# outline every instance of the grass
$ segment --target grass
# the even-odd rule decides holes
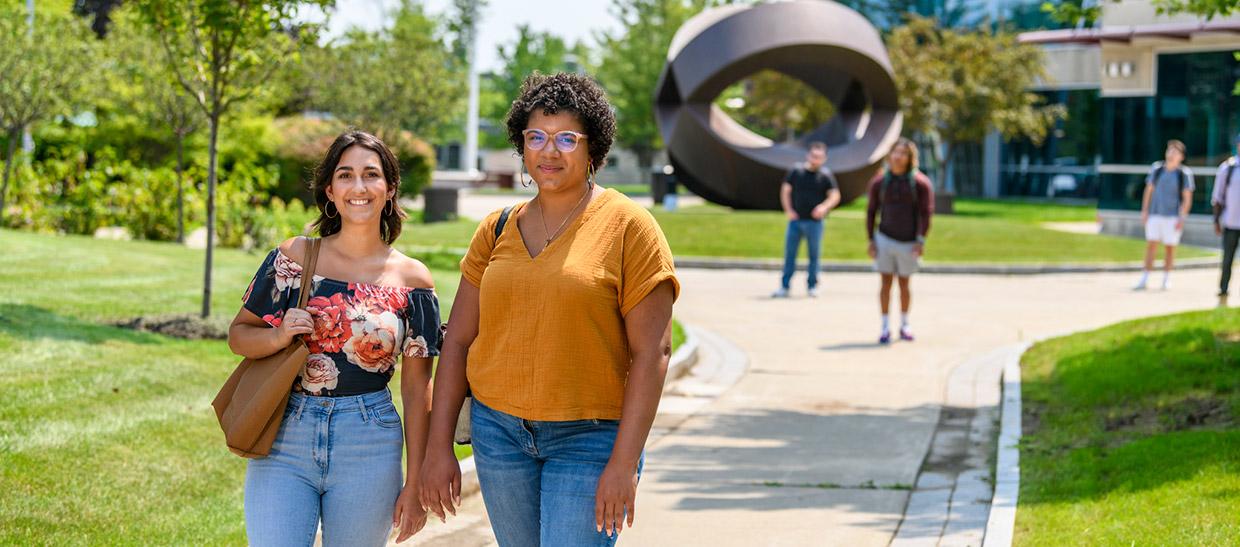
[[[1025,436],[1021,446],[1021,488],[1016,525],[1016,545],[1214,545],[1233,544],[1240,531],[1240,403],[1240,309],[1218,309],[1133,321],[1037,344],[1025,355],[1022,364]]]
[[[957,214],[934,216],[925,258],[930,263],[1056,263],[1137,261],[1143,256],[1144,242],[1126,238],[1058,232],[1041,227],[1040,222],[1093,221],[1096,215],[1095,208],[1023,202],[1001,202],[982,200],[956,200]],[[712,205],[685,208],[675,214],[656,210],[655,214],[677,256],[710,256],[752,258],[781,258],[787,220],[781,213],[765,211],[736,211]],[[822,252],[823,259],[835,261],[868,261],[864,203],[854,203],[832,213],[826,222]],[[1185,258],[1211,255],[1208,251],[1185,247],[1176,255]]]
[[[1131,262],[1140,260],[1144,252],[1144,242],[1127,238],[1059,232],[1041,227],[1041,222],[1086,222],[1096,220],[1097,208],[1027,201],[1005,201],[957,199],[955,215],[939,215],[934,218],[925,259],[931,263],[1066,263]],[[653,211],[676,255],[684,257],[724,257],[770,259],[781,259],[787,221],[781,213],[766,211],[737,211],[714,205],[684,207],[674,214],[657,208]],[[467,248],[477,222],[466,220],[429,224],[407,223],[402,237],[408,251],[434,265],[448,266],[458,260],[460,251]],[[822,253],[824,259],[835,261],[868,261],[864,202],[855,202],[832,213],[826,224]],[[1181,258],[1212,256],[1212,251],[1182,246],[1176,255]]]

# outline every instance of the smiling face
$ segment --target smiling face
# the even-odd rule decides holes
[[[388,202],[395,193],[389,187],[382,168],[379,154],[363,146],[353,145],[344,151],[332,174],[331,184],[326,188],[326,196],[336,207],[343,223],[378,223]]]
[[[554,138],[549,138],[542,150],[533,150],[529,146],[525,147],[523,160],[526,168],[538,186],[540,192],[578,191],[587,178],[590,161],[588,141],[583,137],[572,152],[563,152],[556,145]],[[527,129],[539,129],[551,137],[562,131],[572,131],[585,134],[585,129],[575,114],[562,111],[550,116],[540,109],[530,114]]]

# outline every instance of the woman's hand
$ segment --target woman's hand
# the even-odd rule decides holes
[[[455,508],[460,505],[460,496],[462,476],[460,466],[450,445],[446,450],[428,450],[421,472],[421,492],[420,499],[422,506],[435,513],[442,521],[446,521],[446,514],[456,515]]]
[[[632,527],[635,514],[635,497],[638,480],[636,465],[625,465],[609,462],[600,477],[596,491],[596,525],[599,532],[606,531],[609,537],[620,532],[624,528],[626,518],[628,527]]]
[[[393,527],[398,529],[397,543],[405,541],[420,531],[426,524],[428,513],[419,500],[420,490],[416,482],[406,482],[396,502],[393,518]]]
[[[275,328],[277,339],[281,342],[281,346],[287,346],[291,344],[295,336],[303,334],[312,334],[314,330],[313,323],[313,319],[309,312],[303,309],[295,308],[290,308],[286,312],[281,321],[279,326]]]

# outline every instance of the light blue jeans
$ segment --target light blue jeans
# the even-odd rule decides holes
[[[820,255],[820,249],[824,226],[824,221],[812,219],[808,220],[790,220],[787,229],[785,247],[785,257],[782,280],[782,288],[789,289],[796,265],[796,260],[802,238],[806,239],[808,255],[808,287],[814,290],[818,282]]]
[[[599,478],[610,457],[618,433],[619,421],[587,420],[555,422],[525,420],[487,407],[474,398],[471,413],[472,443],[482,495],[497,541],[501,547],[540,547],[614,546],[618,536],[597,532],[595,517],[595,495]]]
[[[401,463],[403,439],[401,421],[387,389],[358,396],[338,397],[316,397],[295,393],[291,395],[281,426],[268,457],[249,461],[245,487],[245,520],[249,544],[256,547],[312,545],[321,519],[323,546],[381,546],[386,544],[391,527],[393,510],[402,485]]]

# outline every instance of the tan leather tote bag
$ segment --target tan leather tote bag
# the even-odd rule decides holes
[[[278,352],[260,359],[244,359],[226,381],[212,403],[230,450],[239,456],[247,458],[260,458],[268,455],[280,426],[288,401],[292,385],[308,358],[309,350],[299,334],[289,346]],[[310,242],[303,269],[297,308],[304,308],[308,300],[321,242],[320,238],[312,238]]]

